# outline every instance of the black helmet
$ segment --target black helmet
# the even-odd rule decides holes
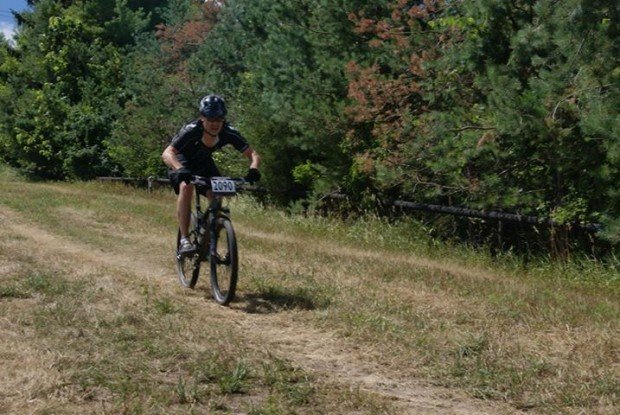
[[[227,111],[225,102],[220,96],[216,95],[207,95],[201,99],[200,104],[199,110],[202,115],[208,118],[221,119],[226,117]]]

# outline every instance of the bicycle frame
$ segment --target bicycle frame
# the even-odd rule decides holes
[[[229,209],[223,205],[224,196],[237,194],[237,184],[247,183],[244,179],[221,177],[207,178],[194,175],[189,183],[195,186],[195,193],[194,212],[191,217],[189,236],[196,249],[182,254],[178,252],[181,235],[180,228],[177,234],[177,250],[176,255],[177,269],[181,285],[188,288],[194,288],[201,271],[205,269],[204,262],[209,262],[208,268],[213,298],[222,305],[226,305],[234,298],[238,274],[238,253],[237,242],[232,222],[229,216]],[[206,196],[210,202],[207,209],[203,210],[202,196]]]
[[[194,176],[190,184],[195,184],[195,209],[197,218],[194,231],[202,237],[196,239],[200,246],[197,246],[202,258],[204,236],[207,232],[209,236],[209,256],[215,255],[215,238],[217,230],[216,225],[216,218],[223,217],[229,219],[229,209],[223,206],[223,201],[225,196],[212,193],[209,186],[204,177]],[[203,213],[201,203],[201,190],[205,189],[205,196],[209,201],[209,206]],[[234,182],[245,183],[245,179],[231,178]],[[200,231],[204,226],[205,232]]]

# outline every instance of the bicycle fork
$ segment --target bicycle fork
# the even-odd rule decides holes
[[[217,231],[216,226],[217,218],[215,210],[210,210],[209,215],[209,223],[208,221],[209,229],[209,260],[215,259],[217,254],[216,247],[216,242],[217,238],[216,231]]]
[[[210,209],[209,212],[208,226],[209,238],[209,260],[219,261],[223,260],[218,257],[217,250],[217,234],[218,230],[217,226],[217,222],[220,217],[226,217],[226,214],[230,211],[224,207],[220,207],[217,209]]]

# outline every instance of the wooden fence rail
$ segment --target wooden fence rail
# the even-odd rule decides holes
[[[568,226],[572,228],[585,230],[586,232],[596,233],[602,230],[602,225],[597,223],[589,223],[577,222],[566,224],[561,224],[551,219],[496,211],[483,211],[466,208],[413,202],[409,201],[396,200],[394,201],[383,201],[384,206],[392,206],[406,210],[420,211],[458,216],[520,223],[536,225],[557,226]],[[164,178],[150,177],[145,179],[126,177],[99,177],[99,181],[119,181],[127,184],[136,183],[147,186],[150,191],[157,184],[168,184],[169,180]],[[260,187],[249,187],[244,190],[259,193],[291,193],[291,191],[283,190],[271,190]],[[347,199],[346,195],[338,193],[333,193],[323,197],[326,199]],[[298,196],[304,196],[299,192],[293,192]]]

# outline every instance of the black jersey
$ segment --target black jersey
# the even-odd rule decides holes
[[[201,120],[196,120],[182,127],[177,135],[172,138],[170,145],[177,150],[177,156],[180,162],[194,172],[198,172],[202,170],[207,166],[213,164],[212,153],[226,145],[231,145],[240,152],[243,152],[249,148],[249,145],[245,138],[235,129],[226,123],[218,135],[218,140],[213,147],[207,147],[202,141],[204,130]]]

